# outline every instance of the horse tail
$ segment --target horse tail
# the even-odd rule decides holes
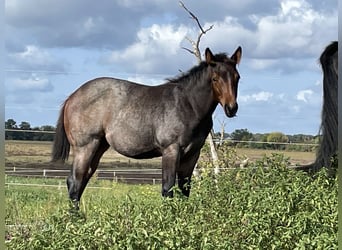
[[[320,57],[320,63],[322,67],[323,75],[323,104],[321,117],[322,119],[320,129],[321,138],[319,144],[318,150],[316,154],[316,160],[313,165],[313,170],[316,171],[323,167],[326,167],[331,170],[331,163],[332,157],[337,153],[338,135],[338,113],[338,70],[337,72],[338,64],[338,58],[337,54],[338,50],[338,42],[336,41],[330,44],[323,52]]]
[[[70,150],[70,144],[67,138],[65,130],[64,121],[64,113],[66,102],[62,106],[57,124],[55,136],[53,145],[52,154],[52,161],[54,162],[60,160],[64,161],[68,159]]]

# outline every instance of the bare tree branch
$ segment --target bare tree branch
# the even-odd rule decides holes
[[[197,55],[193,52],[195,51],[192,51],[192,50],[185,47],[183,47],[181,48],[189,52],[190,53],[195,55],[195,56]]]
[[[182,1],[179,1],[180,6],[186,10],[189,14],[193,20],[194,19],[197,23],[197,24],[199,27],[201,31],[201,32],[205,34],[206,33],[205,29],[204,31],[198,19],[192,12],[188,10]]]
[[[187,37],[186,38],[192,45],[193,46],[193,50],[192,51],[189,49],[183,47],[183,48],[192,54],[194,54],[199,62],[201,62],[201,53],[199,47],[202,36],[207,32],[213,28],[213,25],[206,29],[203,29],[197,17],[190,11],[187,8],[182,1],[179,1],[180,6],[190,15],[192,19],[196,21],[197,25],[199,28],[201,32],[199,34],[196,42],[193,40]]]

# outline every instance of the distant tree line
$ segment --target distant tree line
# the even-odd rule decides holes
[[[31,128],[30,122],[22,121],[18,126],[17,123],[14,119],[8,119],[5,123],[5,139],[8,140],[23,140],[44,141],[53,141],[54,137],[54,135],[55,127],[50,125],[46,125],[38,127],[33,127]]]
[[[301,134],[291,135],[286,135],[280,132],[274,132],[262,134],[263,133],[257,133],[253,134],[246,129],[238,129],[231,133],[224,133],[224,136],[220,133],[215,133],[214,136],[215,141],[219,143],[223,143],[222,140],[229,145],[242,148],[244,147],[248,148],[263,149],[288,150],[293,151],[316,151],[316,146],[312,144],[317,144],[319,140],[319,136]],[[53,141],[54,135],[55,127],[50,125],[46,125],[38,127],[31,127],[30,123],[26,121],[22,121],[18,126],[14,119],[8,119],[5,123],[5,140],[24,140],[47,141]]]
[[[307,135],[304,134],[286,135],[280,132],[260,133],[256,133],[254,134],[248,131],[248,129],[238,129],[230,134],[225,133],[223,137],[220,133],[216,133],[215,136],[216,141],[219,141],[219,138],[224,138],[224,142],[237,147],[244,148],[266,149],[281,150],[298,151],[315,152],[319,141],[319,136]]]

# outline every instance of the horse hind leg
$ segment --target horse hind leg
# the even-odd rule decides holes
[[[85,145],[80,147],[76,146],[73,147],[74,152],[74,156],[73,165],[71,173],[67,179],[67,183],[69,195],[69,197],[72,202],[75,209],[78,210],[79,208],[79,202],[83,192],[90,178],[95,171],[97,167],[100,158],[105,151],[101,146],[101,140],[97,139],[93,139],[92,141]]]
[[[88,182],[97,169],[98,166],[101,158],[103,154],[107,151],[110,146],[104,137],[102,140],[101,138],[100,144],[97,150],[94,155],[90,164],[90,168],[87,174],[86,178],[86,182]]]

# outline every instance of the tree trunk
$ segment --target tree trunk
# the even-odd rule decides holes
[[[220,172],[219,167],[219,165],[217,151],[213,138],[213,132],[211,131],[208,136],[207,138],[207,142],[208,140],[210,146],[210,150],[214,167],[214,173],[217,174]]]

